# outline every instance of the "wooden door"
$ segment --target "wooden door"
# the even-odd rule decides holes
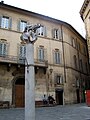
[[[24,107],[25,105],[25,86],[23,85],[15,85],[15,107]]]

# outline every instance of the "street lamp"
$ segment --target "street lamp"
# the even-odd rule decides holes
[[[37,29],[41,27],[41,24],[37,24],[35,25],[27,25],[25,28],[25,29],[20,38],[22,42],[25,42],[26,44],[26,52],[25,67],[25,120],[35,120],[35,80],[34,75],[35,77],[34,72],[34,44],[37,39]]]

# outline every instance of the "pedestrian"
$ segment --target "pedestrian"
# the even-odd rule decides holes
[[[44,93],[43,100],[43,104],[46,105],[48,103],[47,98],[47,97]]]
[[[53,94],[51,97],[49,94],[48,98],[49,104],[54,104],[55,100],[54,101]]]

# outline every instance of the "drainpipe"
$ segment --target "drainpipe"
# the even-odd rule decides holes
[[[64,47],[63,35],[62,24],[61,26],[61,30],[62,42],[63,55],[63,61],[64,73],[64,81],[66,84],[66,71],[65,60]],[[65,101],[64,94],[63,92],[63,105],[65,105]],[[64,91],[64,90],[63,89],[63,91]]]
[[[63,35],[62,24],[61,27],[61,33],[62,39],[62,43],[63,55],[63,62],[64,70],[64,74],[65,84],[66,82],[66,71],[65,60],[64,47]]]

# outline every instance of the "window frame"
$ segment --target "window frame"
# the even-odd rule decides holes
[[[54,63],[57,64],[61,64],[62,59],[61,56],[61,51],[60,53],[59,49],[55,49],[54,52]]]
[[[12,25],[12,18],[8,16],[4,15],[2,16],[0,16],[0,27],[6,29],[11,29]]]
[[[19,31],[22,32],[23,32],[27,24],[27,21],[23,20],[20,20],[19,23]]]
[[[40,46],[39,48],[38,46],[38,60],[42,62],[45,60],[45,55],[44,46]]]
[[[0,56],[6,56],[7,54],[7,43],[2,41],[3,42],[0,42],[1,47],[0,50],[1,48],[0,52]]]
[[[39,28],[38,28],[36,32],[37,32],[38,36],[41,36],[46,37],[46,28],[47,27],[43,26]]]
[[[63,79],[63,75],[61,74],[56,73],[55,76],[55,84],[58,85],[63,85],[64,83]]]

